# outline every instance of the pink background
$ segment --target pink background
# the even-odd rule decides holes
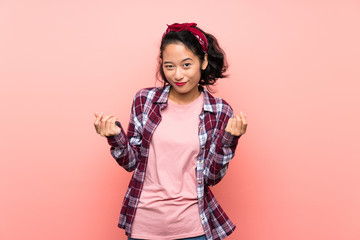
[[[226,99],[237,112],[245,111],[249,123],[246,135],[241,139],[237,152],[223,181],[213,188],[218,200],[238,227],[229,240],[319,240],[360,239],[360,153],[359,148],[360,90],[360,2],[356,0],[310,1],[256,1],[252,0],[232,1],[130,1],[98,0],[18,1],[2,0],[0,4],[0,105],[1,109],[0,216],[0,240],[31,239],[41,240],[54,239],[94,240],[101,239],[125,239],[124,231],[117,227],[120,206],[131,174],[120,168],[110,154],[106,140],[95,133],[93,111],[115,114],[127,127],[132,98],[136,91],[143,87],[155,86],[155,70],[160,38],[168,23],[192,21],[217,37],[227,54],[230,65],[230,79],[219,80],[215,95]]]

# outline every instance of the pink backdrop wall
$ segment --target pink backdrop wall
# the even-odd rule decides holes
[[[355,0],[313,1],[249,1],[166,1],[83,1],[79,0],[67,1],[18,1],[2,0],[0,4],[0,69],[1,145],[0,177],[0,240],[31,239],[43,240],[52,239],[125,239],[124,231],[117,228],[120,206],[131,174],[126,172],[111,158],[106,140],[96,134],[93,125],[93,111],[101,111],[117,115],[125,127],[128,123],[130,106],[134,93],[141,88],[155,85],[156,60],[160,38],[168,23],[192,21],[216,36],[227,53],[231,78],[218,81],[216,96],[225,98],[235,110],[246,112],[249,124],[247,134],[242,138],[235,157],[224,180],[213,188],[217,198],[238,227],[229,240],[317,240],[360,239],[360,165],[359,161],[360,81],[360,2]]]

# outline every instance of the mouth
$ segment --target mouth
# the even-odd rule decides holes
[[[176,82],[174,83],[178,86],[182,86],[186,84],[186,82]]]

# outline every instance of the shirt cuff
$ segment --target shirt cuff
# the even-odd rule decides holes
[[[242,136],[240,135],[241,136],[236,136],[232,135],[225,131],[224,130],[223,138],[222,136],[221,142],[223,146],[231,146],[237,143],[238,139]]]
[[[122,130],[120,133],[114,136],[106,136],[108,142],[110,146],[115,147],[117,147],[124,146],[126,139],[125,135]]]

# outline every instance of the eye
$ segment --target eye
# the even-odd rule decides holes
[[[186,67],[190,67],[191,63],[186,63],[185,62],[184,67],[188,68]]]
[[[171,69],[175,66],[171,65],[165,65],[164,67],[167,69]]]

